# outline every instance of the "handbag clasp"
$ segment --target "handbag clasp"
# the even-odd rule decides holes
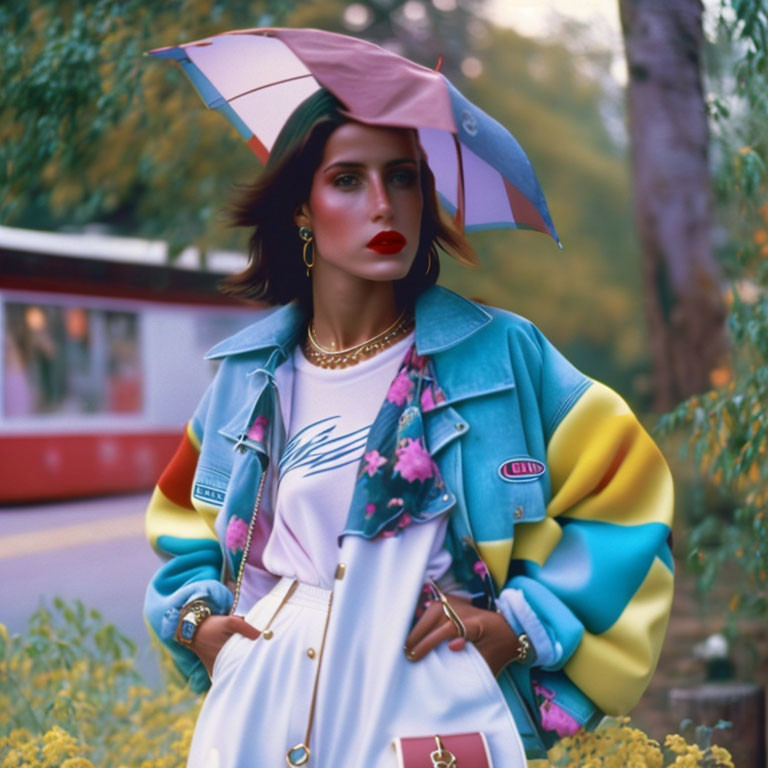
[[[436,750],[430,753],[430,758],[432,762],[432,768],[456,768],[457,764],[455,756],[448,750],[444,747],[438,735],[435,734]]]

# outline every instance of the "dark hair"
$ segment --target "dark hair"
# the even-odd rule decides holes
[[[220,287],[227,294],[281,305],[297,298],[307,308],[311,307],[311,286],[302,259],[302,245],[294,219],[295,210],[309,198],[314,173],[321,161],[327,139],[339,126],[352,120],[339,112],[341,105],[328,91],[321,89],[299,105],[289,118],[275,143],[263,172],[253,184],[242,187],[227,211],[231,226],[254,227],[249,242],[249,263],[245,270],[223,280]],[[423,207],[419,247],[412,267],[405,277],[395,282],[396,299],[401,307],[411,304],[422,291],[436,283],[439,273],[438,246],[467,266],[477,266],[478,260],[470,244],[444,217],[438,205],[433,175],[422,151],[420,163],[420,176]]]

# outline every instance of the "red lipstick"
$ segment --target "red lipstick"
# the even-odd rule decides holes
[[[369,241],[366,247],[379,253],[390,255],[397,253],[406,245],[406,239],[403,235],[396,231],[382,231]]]

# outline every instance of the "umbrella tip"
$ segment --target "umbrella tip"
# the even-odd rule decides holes
[[[443,57],[444,56],[440,55],[436,64],[435,69],[436,72],[440,72],[443,62]]]
[[[559,238],[556,239],[556,243],[557,245],[559,250],[564,250],[564,248],[563,244]]]

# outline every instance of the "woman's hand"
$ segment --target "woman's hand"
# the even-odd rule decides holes
[[[195,634],[190,647],[202,661],[210,678],[216,657],[227,640],[234,634],[240,634],[252,640],[257,639],[261,632],[247,622],[240,616],[211,615],[200,624]]]
[[[449,648],[455,651],[462,650],[467,640],[473,643],[485,660],[495,678],[518,651],[518,638],[502,614],[474,607],[470,601],[457,596],[450,595],[446,598],[466,628],[466,641],[462,638],[457,637],[458,631],[454,623],[444,615],[442,604],[438,601],[432,602],[409,634],[405,645],[407,658],[412,661],[418,661],[443,641],[449,640]]]

